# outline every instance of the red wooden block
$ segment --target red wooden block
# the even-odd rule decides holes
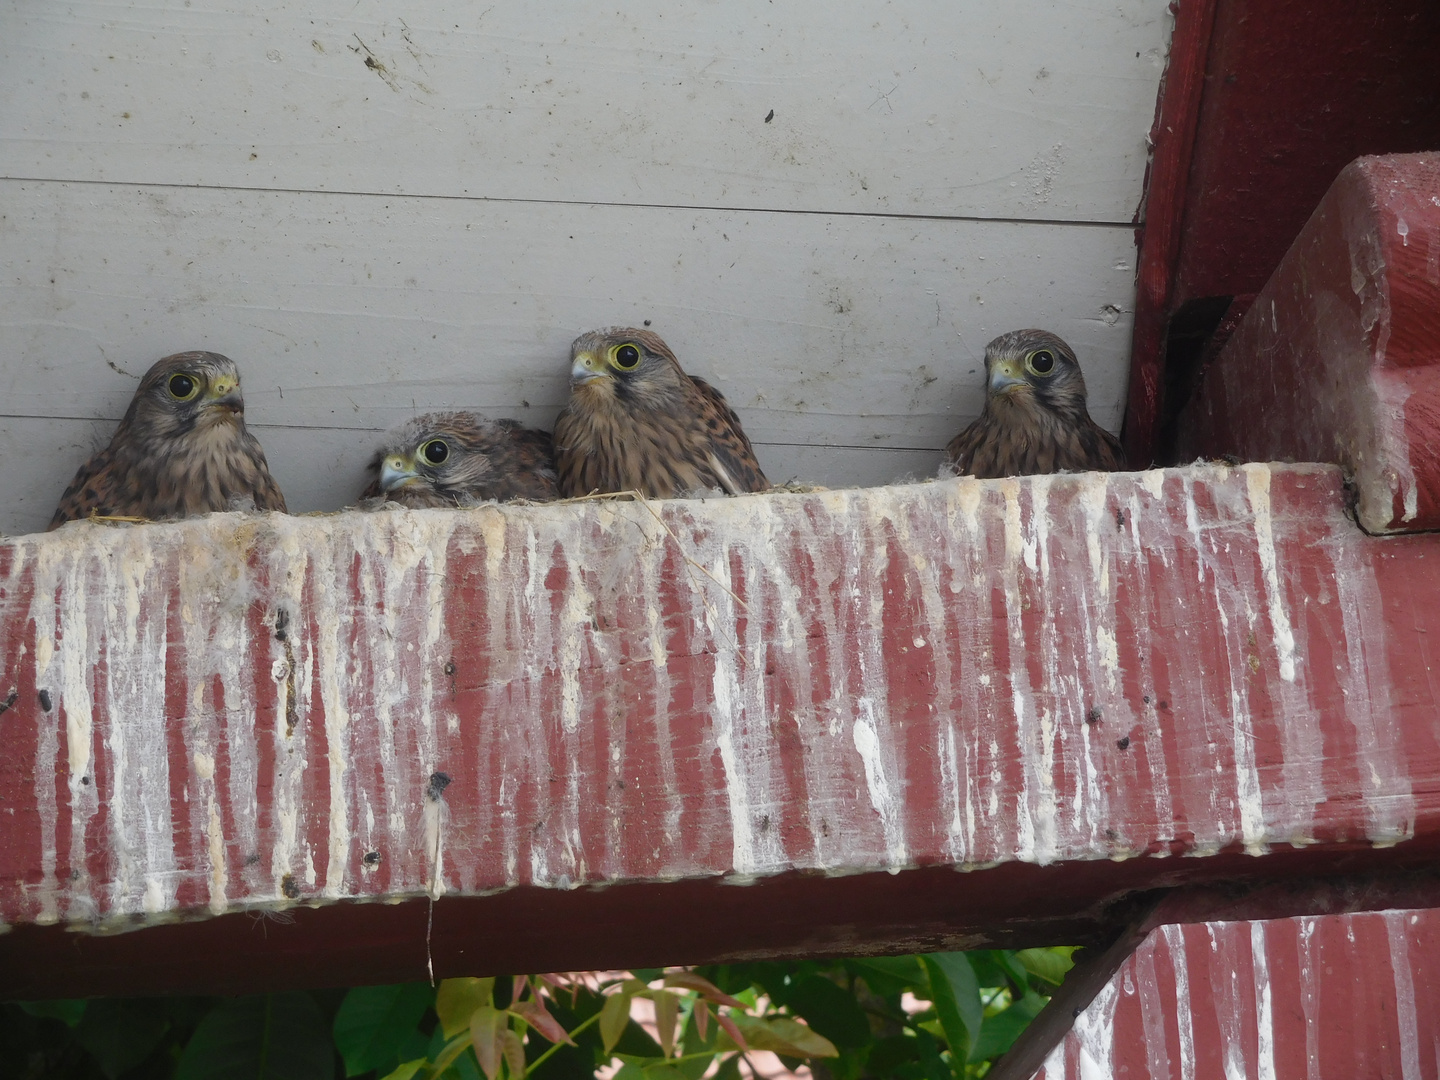
[[[1366,537],[1347,517],[1337,468],[1252,466],[1128,474],[1093,474],[645,504],[623,501],[297,518],[225,516],[135,528],[84,524],[0,543],[0,741],[0,971],[11,996],[381,982],[437,975],[1095,939],[1127,894],[1169,886],[1327,874],[1337,881],[1433,868],[1440,849],[1440,734],[1434,707],[1440,628],[1440,540]],[[1273,895],[1270,913],[1314,910],[1313,885]],[[1388,903],[1385,887],[1343,903]]]
[[[1440,177],[1440,153],[1361,158],[1342,171],[1216,361],[1208,368],[1200,391],[1182,414],[1178,446],[1182,457],[1233,454],[1249,460],[1309,460],[1341,463],[1355,478],[1358,520],[1371,533],[1440,529]]]
[[[1163,927],[1153,932],[1084,1013],[1038,1075],[1036,1080],[1187,1080],[1210,1077],[1262,1077],[1277,1080],[1308,1080],[1319,1077],[1402,1077],[1406,1080],[1435,1080],[1440,1074],[1440,911],[1431,909]]]

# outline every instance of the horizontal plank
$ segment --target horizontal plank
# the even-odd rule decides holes
[[[651,321],[691,372],[715,381],[738,409],[771,475],[847,487],[931,472],[937,451],[980,411],[983,345],[1003,330],[1039,323],[1073,343],[1085,365],[1095,418],[1116,428],[1123,403],[1133,287],[1133,249],[1130,229],[791,214],[503,204],[470,201],[0,181],[0,244],[8,270],[0,285],[0,390],[8,417],[120,418],[142,372],[160,355],[190,348],[209,348],[237,359],[243,373],[248,420],[265,437],[276,473],[299,509],[334,509],[351,496],[329,480],[360,475],[372,433],[425,409],[469,407],[548,427],[568,394],[568,347],[575,335],[596,326]],[[60,491],[86,453],[74,448],[48,458],[46,493]],[[0,477],[5,503],[37,497],[33,470]],[[275,428],[316,431],[311,441],[265,434]],[[34,515],[3,522],[7,530],[36,527]]]
[[[1440,767],[1428,644],[1440,630],[1435,536],[1369,538],[1347,517],[1342,474],[1334,467],[1247,465],[1132,474],[1092,474],[659,503],[595,502],[305,518],[231,515],[135,528],[79,524],[0,545],[5,755],[0,756],[0,920],[0,964],[23,953],[37,972],[51,954],[78,980],[87,962],[62,928],[123,929],[231,915],[225,928],[160,937],[172,943],[254,933],[245,915],[309,905],[310,935],[286,938],[296,981],[366,963],[374,980],[419,976],[424,899],[437,897],[435,972],[545,969],[568,955],[576,963],[695,960],[773,950],[852,951],[1093,932],[1115,898],[1164,886],[1433,866],[1440,843]],[[196,951],[146,965],[153,985],[205,982]],[[211,978],[274,976],[280,955],[252,946]],[[146,932],[95,950],[111,962],[147,948]],[[343,902],[412,900],[420,910]]]
[[[1146,145],[1170,27],[1165,0],[1016,0],[1003,6],[912,1],[882,8],[850,0],[828,6],[822,20],[810,8],[744,0],[724,4],[652,0],[617,10],[573,0],[545,5],[466,5],[420,0],[401,13],[379,0],[264,0],[239,6],[176,0],[144,5],[118,0],[33,5],[10,0],[0,41],[0,161],[10,177],[744,208],[903,213],[1129,222],[1140,201]]]

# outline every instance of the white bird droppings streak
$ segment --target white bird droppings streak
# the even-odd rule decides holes
[[[1076,1019],[1073,1031],[1079,1046],[1079,1080],[1113,1080],[1114,1025],[1115,1011],[1119,995],[1117,980],[1112,978]]]
[[[1249,923],[1254,984],[1257,1033],[1257,1070],[1258,1080],[1276,1080],[1275,1047],[1272,1011],[1271,988],[1266,947],[1265,923],[1257,920]]]
[[[1249,500],[1254,517],[1254,526],[1259,560],[1267,594],[1270,618],[1279,660],[1280,677],[1287,682],[1295,682],[1295,640],[1280,584],[1274,539],[1270,494],[1271,472],[1268,464],[1248,463],[1240,467],[1245,476]]]
[[[874,715],[874,704],[869,698],[860,698],[857,703],[861,714],[853,723],[852,736],[855,747],[861,758],[870,800],[881,820],[892,872],[902,869],[908,861],[900,807],[893,792],[882,757]]]
[[[1174,972],[1177,1006],[1177,1032],[1180,1063],[1180,1080],[1196,1080],[1196,1062],[1194,1042],[1193,1017],[1191,1009],[1188,962],[1185,945],[1185,927],[1173,924],[1167,924],[1159,928],[1165,940]]]
[[[1414,982],[1409,952],[1409,939],[1406,923],[1409,912],[1393,909],[1382,914],[1386,926],[1395,995],[1396,1018],[1401,1054],[1402,1080],[1422,1080],[1419,1052],[1419,1019],[1416,1008]]]

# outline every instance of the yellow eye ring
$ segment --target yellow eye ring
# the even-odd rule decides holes
[[[612,364],[618,369],[624,371],[630,371],[638,367],[642,358],[642,353],[638,346],[630,342],[625,342],[612,348],[610,355]]]
[[[1047,377],[1055,372],[1056,364],[1056,357],[1053,351],[1049,349],[1038,349],[1028,354],[1025,359],[1025,365],[1028,372],[1039,377]]]
[[[419,448],[419,457],[428,464],[437,466],[444,463],[450,455],[450,447],[444,439],[437,438],[428,441]]]
[[[191,400],[197,396],[200,390],[200,380],[195,376],[183,372],[172,375],[166,382],[167,391],[174,400],[183,402]]]

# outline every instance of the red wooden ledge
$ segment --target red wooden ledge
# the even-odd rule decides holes
[[[4,712],[0,718],[0,963],[13,996],[367,982],[445,974],[706,960],[720,957],[1095,939],[1109,930],[1127,896],[1151,889],[1303,875],[1401,882],[1426,894],[1440,842],[1440,743],[1432,652],[1440,647],[1440,544],[1429,537],[1369,538],[1347,516],[1337,468],[1253,465],[652,503],[608,502],[298,518],[226,516],[145,528],[78,524],[0,545]],[[1266,911],[1311,910],[1307,885]],[[1360,904],[1389,902],[1383,882]]]

